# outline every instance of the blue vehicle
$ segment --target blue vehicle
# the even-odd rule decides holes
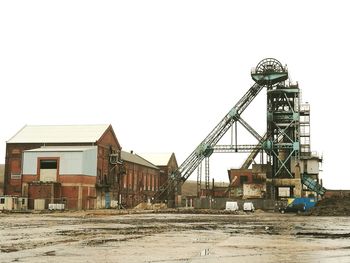
[[[289,197],[287,206],[278,209],[282,213],[290,212],[294,212],[298,213],[307,211],[311,208],[315,206],[316,202],[317,201],[313,198],[308,198],[305,197],[301,198],[290,198]]]

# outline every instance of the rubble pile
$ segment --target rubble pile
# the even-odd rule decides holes
[[[322,200],[318,201],[314,208],[311,209],[309,213],[310,215],[321,216],[350,216],[350,196],[345,196],[341,197],[336,197],[326,198]]]

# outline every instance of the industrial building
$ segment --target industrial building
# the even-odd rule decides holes
[[[160,169],[160,177],[159,186],[161,187],[165,185],[167,181],[170,174],[171,174],[178,169],[178,165],[175,154],[173,153],[142,153],[139,155],[143,157],[143,158],[148,160],[155,165]],[[168,200],[169,196],[168,196],[164,194],[158,198],[161,200]],[[176,201],[177,204],[181,204],[181,195],[178,195],[178,199]],[[178,191],[180,194],[181,190],[181,185],[179,185],[178,187]]]
[[[168,180],[168,175],[177,169],[177,161],[174,153],[147,153],[137,154],[132,151],[130,152],[121,151],[122,166],[125,176],[122,177],[120,196],[122,206],[127,208],[134,207],[140,203],[145,202],[149,203],[153,201],[154,195],[159,191],[161,186]],[[160,200],[166,201],[166,195]]]
[[[149,161],[160,169],[160,185],[164,185],[166,182],[168,178],[168,174],[170,174],[178,168],[178,164],[174,153],[142,153],[138,155]]]
[[[51,203],[63,203],[67,209],[89,209],[100,208],[108,206],[111,200],[116,198],[116,183],[118,179],[121,147],[111,125],[55,125],[49,126],[35,125],[26,125],[6,143],[5,173],[4,180],[4,194],[8,196],[28,197],[28,209],[34,209],[36,201],[46,208]]]
[[[26,125],[6,143],[5,185],[4,183],[5,196],[0,201],[7,204],[8,209],[12,210],[18,207],[17,203],[23,199],[29,209],[48,209],[51,204],[64,204],[64,209],[94,209],[115,207],[124,208],[131,208],[143,202],[151,202],[153,197],[163,183],[167,181],[169,172],[177,169],[177,162],[174,153],[168,154],[156,154],[148,155],[156,164],[132,152],[122,151],[119,143],[111,125],[67,125],[39,126]]]
[[[151,199],[154,195],[159,189],[160,181],[160,169],[156,166],[150,162],[136,154],[134,154],[131,150],[130,154],[129,152],[121,151],[121,157],[123,165],[123,170],[124,170],[122,178],[120,195],[120,200],[123,207],[128,208],[133,207],[143,202],[151,202]]]

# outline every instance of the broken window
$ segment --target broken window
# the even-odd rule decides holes
[[[40,181],[47,182],[55,182],[57,181],[58,169],[58,164],[59,160],[57,159],[40,159],[39,162],[40,170],[39,168],[40,177]]]
[[[247,182],[248,182],[248,176],[241,175],[240,178],[240,184],[242,185]]]
[[[40,169],[57,169],[57,160],[40,160]]]

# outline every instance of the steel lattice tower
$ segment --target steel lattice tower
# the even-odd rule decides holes
[[[300,136],[300,91],[297,84],[293,85],[287,82],[288,76],[287,68],[282,65],[277,59],[268,58],[261,61],[257,66],[254,73],[252,71],[252,77],[257,83],[266,85],[267,89],[267,125],[266,138],[263,147],[268,156],[267,163],[271,165],[271,173],[268,175],[270,184],[268,184],[267,193],[270,198],[276,198],[278,194],[277,190],[280,187],[293,185],[291,194],[295,194],[299,195],[301,191],[301,186],[299,166]]]

